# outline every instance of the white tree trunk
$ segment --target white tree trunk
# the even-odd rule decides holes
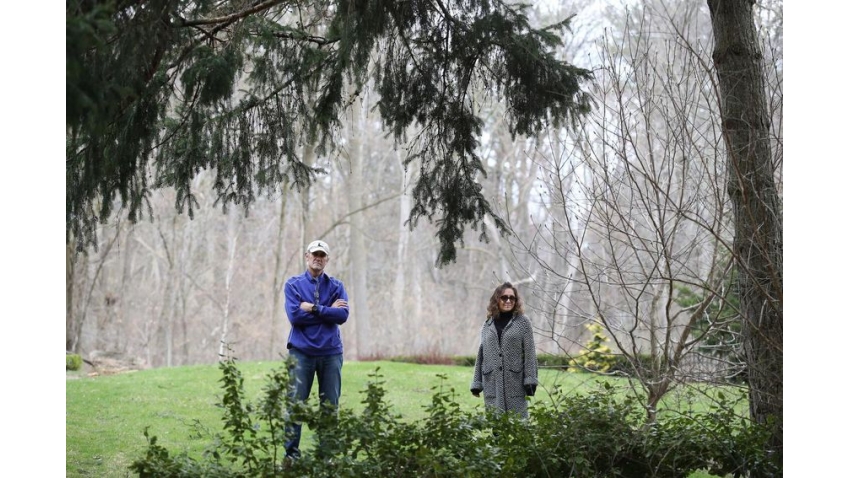
[[[235,258],[241,230],[242,222],[238,212],[231,210],[228,225],[228,229],[227,233],[228,239],[228,248],[227,265],[224,280],[224,299],[221,318],[218,355],[220,361],[226,358],[226,349],[228,338],[228,331],[231,321],[230,313],[232,296],[232,281],[236,264]]]
[[[373,354],[369,288],[368,290],[369,251],[366,245],[365,231],[367,226],[362,209],[364,186],[363,176],[364,154],[363,133],[371,130],[365,120],[361,100],[352,107],[352,116],[356,130],[351,135],[351,144],[349,155],[351,173],[346,183],[348,195],[348,208],[355,212],[350,219],[350,249],[349,253],[351,266],[350,272],[351,282],[348,289],[349,295],[350,317],[357,332],[357,356],[363,359]]]

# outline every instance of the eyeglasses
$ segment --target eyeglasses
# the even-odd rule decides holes
[[[501,301],[506,303],[510,301],[514,302],[514,304],[517,300],[517,298],[518,297],[514,296],[503,295],[498,298],[501,300]]]

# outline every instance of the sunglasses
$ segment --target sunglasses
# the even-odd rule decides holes
[[[501,301],[506,303],[510,301],[515,302],[517,301],[517,297],[515,296],[502,295],[499,298]]]
[[[324,258],[328,256],[323,252],[318,252],[310,253],[315,257],[320,258]]]

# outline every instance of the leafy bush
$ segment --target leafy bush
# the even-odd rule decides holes
[[[583,396],[562,394],[557,388],[546,400],[534,401],[528,421],[511,414],[475,413],[461,411],[454,389],[436,385],[425,419],[411,423],[392,413],[384,398],[386,393],[377,367],[364,393],[364,410],[358,414],[343,408],[338,414],[304,404],[295,406],[285,394],[290,380],[288,366],[271,373],[262,398],[255,404],[245,403],[241,376],[233,361],[221,362],[223,393],[220,404],[223,410],[224,435],[214,435],[201,460],[182,454],[173,457],[146,429],[147,453],[132,463],[130,469],[141,477],[375,477],[379,476],[464,477],[562,476],[567,477],[681,477],[702,469],[715,474],[781,476],[781,464],[767,452],[767,430],[735,414],[732,406],[720,401],[710,413],[686,413],[658,420],[652,425],[645,425],[642,407],[631,399],[617,400],[611,386],[603,383],[597,391]],[[313,429],[319,442],[315,453],[305,453],[297,460],[284,459],[285,425],[297,419]]]
[[[82,367],[82,357],[78,354],[72,354],[66,353],[66,370],[77,371]]]

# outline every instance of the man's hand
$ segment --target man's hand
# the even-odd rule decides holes
[[[471,393],[476,397],[479,397],[482,391],[483,390],[475,388],[477,389],[471,389]]]
[[[330,307],[337,308],[348,308],[348,302],[342,299],[337,299]],[[313,303],[307,302],[301,302],[299,308],[305,312],[312,312]]]

